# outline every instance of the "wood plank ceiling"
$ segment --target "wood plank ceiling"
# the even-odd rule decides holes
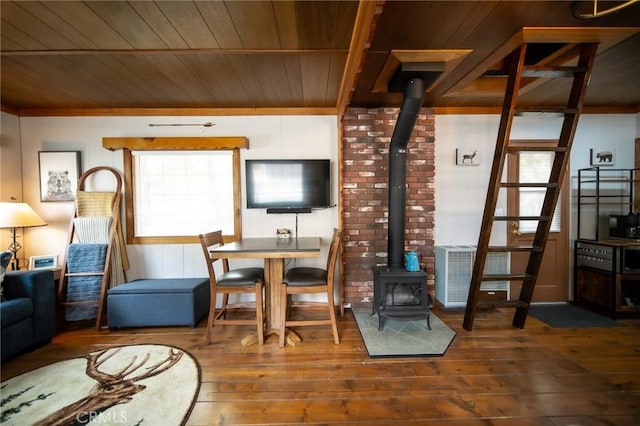
[[[509,48],[524,41],[543,45],[532,61],[568,61],[571,42],[600,41],[601,45],[585,103],[587,111],[612,112],[640,112],[640,2],[615,13],[596,19],[577,19],[572,12],[572,1],[130,1],[1,1],[1,29],[1,102],[3,110],[23,115],[138,114],[339,114],[347,107],[400,106],[402,93],[385,90],[385,73],[392,74],[394,66],[414,58],[443,72],[427,91],[425,105],[444,110],[492,110],[502,103],[502,79],[494,76]],[[525,96],[529,101],[555,105],[564,87],[545,82],[531,85]]]

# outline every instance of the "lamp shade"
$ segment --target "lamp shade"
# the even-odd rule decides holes
[[[0,229],[11,228],[22,228],[44,226],[48,224],[26,203],[10,202],[0,202]]]

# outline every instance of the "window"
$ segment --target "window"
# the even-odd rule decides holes
[[[195,235],[217,229],[221,229],[224,235],[234,235],[234,230],[233,151],[205,151],[197,152],[189,151],[165,152],[133,151],[134,198],[134,223],[135,237],[166,237]]]
[[[554,159],[554,153],[546,152],[521,152],[519,156],[519,181],[530,183],[545,183],[549,181],[550,174]],[[546,192],[546,188],[536,187],[520,188],[519,195],[519,214],[525,216],[540,216],[542,207]],[[551,222],[550,232],[559,232],[561,229],[561,199],[559,195]],[[531,233],[536,232],[539,221],[521,220],[519,224],[519,230],[524,233]]]
[[[109,149],[124,148],[126,231],[128,244],[141,244],[196,243],[198,234],[218,229],[222,230],[226,240],[238,239],[241,235],[240,157],[239,148],[246,147],[246,138],[240,137],[225,138],[154,138],[153,143],[141,138],[105,138],[102,145]]]

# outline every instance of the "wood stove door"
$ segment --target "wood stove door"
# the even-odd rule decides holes
[[[569,300],[569,266],[568,203],[567,189],[569,173],[565,173],[565,180],[562,184],[562,189],[544,254],[532,301],[537,302],[556,302]],[[549,152],[531,151],[524,151],[516,155],[509,155],[508,165],[509,181],[532,182],[548,181],[554,154]],[[544,198],[544,188],[509,188],[507,215],[539,215],[541,203]],[[531,245],[534,237],[537,221],[507,222],[507,237],[508,245]],[[511,253],[511,273],[520,273],[525,271],[529,253]],[[511,300],[517,300],[520,294],[521,282],[511,282]],[[530,146],[534,144],[529,141],[511,141],[512,144],[525,143]]]

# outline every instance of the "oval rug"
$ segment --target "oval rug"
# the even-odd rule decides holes
[[[183,350],[172,346],[145,344],[112,347],[89,353],[80,357],[54,363],[20,375],[1,383],[2,402],[0,423],[8,425],[22,425],[40,424],[44,425],[81,424],[106,425],[180,425],[185,423],[195,401],[200,386],[200,373],[198,364],[192,356]]]

